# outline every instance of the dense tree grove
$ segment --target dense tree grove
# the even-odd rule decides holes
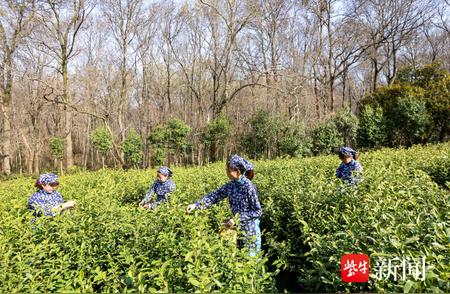
[[[157,164],[182,165],[201,164],[221,160],[233,152],[245,153],[252,158],[269,158],[328,153],[341,143],[364,149],[443,141],[449,138],[450,74],[450,2],[446,0],[241,0],[146,1],[142,0],[1,0],[0,5],[0,156],[3,173],[37,173],[45,169],[60,169],[114,167],[147,167]]]

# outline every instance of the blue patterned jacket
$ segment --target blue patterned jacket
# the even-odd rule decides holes
[[[336,172],[336,176],[342,180],[342,181],[346,182],[351,185],[355,185],[359,183],[361,179],[361,174],[363,170],[362,166],[356,160],[352,159],[349,163],[345,164],[346,163],[341,163],[337,169]]]
[[[202,209],[208,208],[227,197],[228,197],[229,204],[233,215],[239,212],[239,218],[241,223],[254,219],[260,218],[262,214],[262,211],[257,190],[254,184],[249,179],[243,176],[238,180],[230,181],[214,192],[210,193],[195,203],[197,208]]]
[[[28,208],[34,211],[33,216],[40,216],[43,214],[46,216],[55,216],[56,214],[54,209],[65,202],[60,192],[54,191],[51,193],[47,193],[42,189],[32,194],[28,201]]]
[[[170,199],[170,193],[174,193],[176,186],[172,179],[168,178],[165,182],[161,182],[157,180],[156,179],[149,191],[145,196],[142,202],[146,203],[150,202],[154,194],[158,195],[157,196],[156,203],[165,202]],[[166,197],[167,194],[167,199]]]

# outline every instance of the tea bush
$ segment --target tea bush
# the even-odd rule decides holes
[[[174,292],[197,291],[208,292],[217,290],[229,292],[273,291],[272,274],[265,272],[264,264],[266,259],[251,259],[229,244],[219,239],[217,231],[219,222],[211,222],[216,219],[222,221],[228,215],[224,207],[189,215],[185,214],[186,199],[174,197],[170,205],[163,205],[153,212],[137,209],[136,205],[149,185],[149,179],[153,178],[154,171],[117,171],[103,170],[93,173],[62,177],[60,190],[66,199],[77,199],[79,209],[52,219],[38,218],[34,224],[30,223],[30,214],[26,209],[26,199],[33,191],[32,180],[28,178],[2,183],[0,190],[1,199],[0,222],[1,234],[0,287],[3,291],[36,292],[63,291],[104,292],[117,291],[124,292],[129,290]],[[204,186],[186,181],[183,186],[183,176],[176,180],[179,185],[179,195],[199,196],[205,192]]]
[[[169,204],[161,205],[154,211],[138,210],[137,205],[153,181],[155,170],[143,170],[82,172],[61,177],[59,189],[66,200],[75,199],[79,208],[52,219],[40,218],[31,224],[31,215],[26,206],[27,199],[34,191],[32,178],[18,178],[0,183],[0,289],[4,292],[110,292],[114,291],[165,292],[264,292],[285,291],[320,292],[449,292],[450,269],[449,256],[450,208],[448,188],[444,184],[450,181],[450,143],[431,146],[418,146],[403,150],[384,149],[362,154],[361,162],[365,170],[363,180],[355,190],[343,187],[333,174],[340,160],[334,156],[256,162],[256,175],[254,181],[258,188],[264,212],[262,220],[264,251],[259,258],[251,258],[220,238],[218,232],[221,222],[231,215],[226,200],[208,210],[196,211],[191,215],[185,213],[186,205],[218,187],[227,180],[222,162],[199,168],[174,168],[174,174],[177,190]],[[372,276],[368,283],[356,284],[341,283],[339,268],[340,257],[346,253],[367,253],[373,262],[380,256],[418,257],[425,256],[427,264],[425,281],[408,281],[377,280]]]
[[[268,177],[258,177],[256,181],[260,191],[264,191],[265,214],[262,222],[266,227],[266,245],[272,260],[282,267],[281,275],[297,278],[298,284],[293,287],[279,279],[278,288],[296,291],[321,292],[353,291],[376,292],[446,292],[450,290],[449,274],[450,249],[449,242],[450,224],[449,217],[450,209],[448,188],[439,187],[436,182],[449,181],[450,151],[448,144],[394,151],[386,149],[361,155],[361,162],[365,169],[363,181],[356,189],[343,188],[333,177],[337,161],[335,157],[323,157],[265,163],[258,166]],[[373,264],[379,256],[396,257],[426,257],[426,281],[377,281],[373,278],[364,284],[347,284],[341,282],[339,264],[341,256],[347,253],[364,253],[369,255]]]

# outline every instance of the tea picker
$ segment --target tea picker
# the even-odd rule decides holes
[[[171,195],[175,190],[176,186],[171,178],[173,174],[171,170],[168,167],[162,166],[158,169],[156,179],[150,189],[147,193],[144,198],[139,204],[140,207],[148,209],[155,209],[158,205],[166,202],[170,200]],[[152,200],[155,193],[156,195],[156,201]]]
[[[356,161],[359,157],[356,151],[351,148],[347,147],[342,147],[339,151],[339,156],[341,163],[336,170],[336,176],[340,179],[345,183],[353,186],[357,185],[361,180],[361,176],[363,169],[359,162]]]
[[[45,174],[41,174],[39,178],[35,181],[35,187],[39,189],[33,194],[31,196],[28,201],[28,208],[33,211],[33,216],[44,216],[53,217],[62,212],[68,209],[76,208],[76,202],[72,200],[65,202],[60,192],[56,191],[59,184],[57,175],[52,173],[47,173]]]
[[[238,241],[240,247],[246,246],[250,256],[254,256],[260,251],[261,243],[261,236],[259,224],[262,211],[256,187],[251,181],[254,175],[254,167],[252,163],[237,155],[233,155],[227,160],[226,167],[226,174],[230,180],[217,190],[208,194],[194,203],[189,205],[186,210],[189,213],[196,209],[206,209],[219,202],[227,197],[233,216],[239,214],[240,233],[240,237]]]

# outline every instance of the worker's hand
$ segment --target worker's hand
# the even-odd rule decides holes
[[[229,228],[231,228],[235,226],[235,222],[233,218],[228,219],[225,223],[225,225]]]
[[[62,208],[63,210],[73,208],[77,207],[76,206],[76,202],[72,200],[65,202],[62,206]]]
[[[186,211],[187,213],[191,213],[192,211],[196,209],[196,204],[190,204],[189,206],[188,204]]]

